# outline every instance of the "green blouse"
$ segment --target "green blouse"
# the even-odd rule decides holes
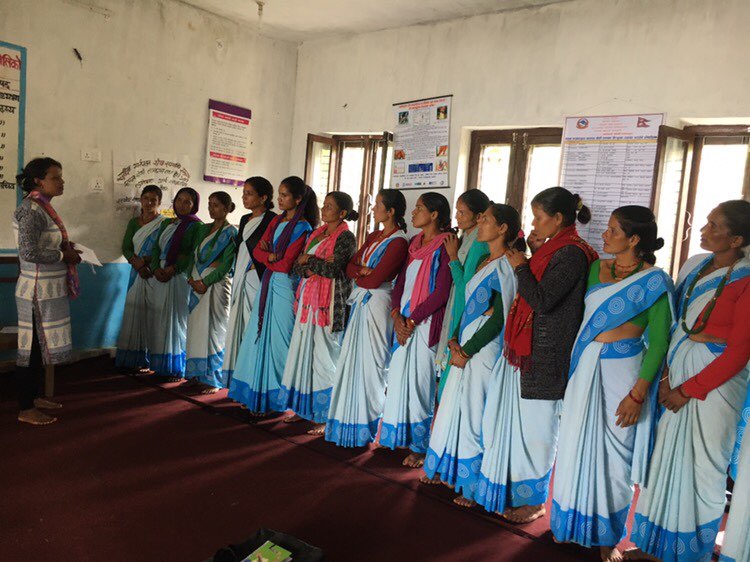
[[[494,339],[501,333],[504,323],[503,302],[501,293],[493,291],[494,295],[492,303],[493,311],[489,318],[462,347],[463,351],[470,356],[475,354]],[[459,334],[460,322],[453,333],[453,338],[458,339]]]
[[[229,273],[233,266],[236,254],[236,246],[234,242],[228,244],[219,257],[214,263],[219,262],[215,269],[201,280],[207,287],[223,279]],[[197,252],[199,247],[207,237],[218,235],[220,231],[211,234],[211,229],[214,223],[199,223],[197,230],[196,241],[194,250],[190,255],[190,260],[185,270],[189,277],[191,276]],[[228,228],[228,225],[223,228]]]
[[[204,226],[202,222],[194,222],[189,225],[181,241],[177,259],[175,265],[176,273],[183,273],[188,271],[188,268],[192,266],[193,253],[199,242],[197,237],[201,231],[199,227]],[[152,252],[151,268],[155,270],[161,266],[161,257],[162,249],[160,246],[160,240],[161,236],[168,225],[173,223],[179,219],[163,220]]]
[[[135,254],[133,239],[135,234],[141,227],[139,224],[139,219],[134,216],[128,223],[122,243],[122,255],[129,261]]]
[[[659,371],[668,350],[670,333],[672,322],[672,317],[667,294],[665,293],[649,308],[628,321],[629,322],[644,329],[649,328],[649,338],[648,347],[643,358],[639,376],[650,383]],[[601,260],[597,260],[591,264],[587,285],[588,289],[603,283],[600,279],[601,265]]]

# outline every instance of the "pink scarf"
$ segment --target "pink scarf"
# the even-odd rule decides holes
[[[331,306],[333,301],[334,279],[318,275],[313,275],[305,280],[304,287],[301,283],[297,290],[297,302],[302,291],[302,308],[300,322],[307,323],[309,313],[312,309],[314,315],[313,322],[319,326],[327,326],[331,324]],[[343,221],[331,235],[315,246],[314,256],[322,260],[333,256],[336,242],[339,235],[349,230],[347,223]],[[306,253],[316,239],[326,231],[328,225],[323,225],[311,233],[306,248]]]
[[[51,204],[49,200],[37,190],[34,190],[29,193],[28,197],[34,201],[44,210],[57,226],[61,233],[63,241],[61,245],[63,247],[70,245],[68,234],[62,220]],[[67,286],[70,299],[76,299],[80,293],[80,288],[76,265],[72,264],[67,264]]]
[[[411,295],[409,309],[411,313],[430,295],[430,282],[432,266],[432,254],[442,246],[445,239],[449,236],[450,232],[442,233],[436,236],[427,245],[422,245],[424,233],[422,231],[412,239],[409,248],[409,263],[417,259],[422,260],[416,277],[415,284]]]

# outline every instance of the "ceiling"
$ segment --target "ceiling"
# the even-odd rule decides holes
[[[262,22],[259,32],[264,35],[292,41],[302,41],[337,35],[353,34],[505,11],[571,1],[567,0],[265,0]],[[235,21],[258,25],[258,6],[255,0],[180,0],[183,2]]]

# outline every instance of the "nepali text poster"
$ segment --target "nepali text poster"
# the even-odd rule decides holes
[[[213,100],[209,100],[209,116],[204,177],[205,181],[241,186],[249,175],[250,122],[252,110]]]
[[[592,212],[592,219],[588,225],[578,225],[579,232],[597,251],[602,252],[603,245],[601,234],[606,230],[611,213],[620,206],[631,205],[652,206],[652,190],[659,128],[664,119],[664,113],[648,114],[567,117],[564,125],[561,173],[561,185],[580,196]]]
[[[12,226],[12,216],[17,204],[16,176],[22,169],[24,164],[23,159],[25,92],[26,48],[0,41],[0,214],[0,250],[10,250],[16,247]]]
[[[162,214],[170,215],[174,195],[179,189],[188,185],[191,176],[189,170],[190,164],[188,155],[182,154],[156,153],[147,151],[113,151],[113,171],[115,211],[118,215],[131,217],[136,215],[140,209],[140,193],[146,185],[158,185],[162,190]]]
[[[400,189],[428,189],[449,187],[449,146],[451,107],[452,95],[393,104],[396,121],[393,138],[393,163],[391,173],[391,186]]]

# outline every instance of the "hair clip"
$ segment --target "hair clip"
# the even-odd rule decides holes
[[[525,235],[522,229],[519,229],[517,237],[519,239],[525,239]]]

